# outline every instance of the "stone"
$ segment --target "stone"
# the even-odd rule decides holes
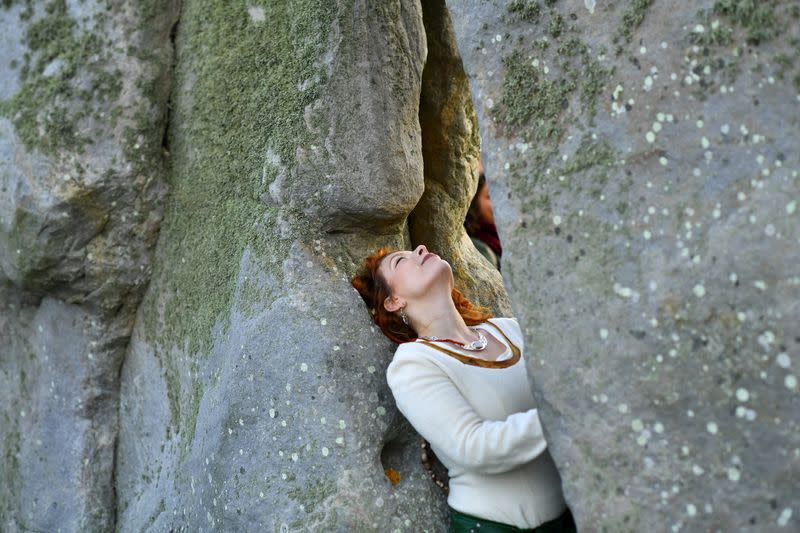
[[[689,10],[668,2],[527,2],[542,7],[538,17],[525,17],[524,3],[461,1],[447,3],[480,123],[481,150],[504,251],[502,268],[513,308],[525,331],[528,371],[553,456],[561,472],[565,494],[580,531],[774,531],[799,527],[792,472],[798,465],[797,389],[794,366],[782,367],[773,362],[780,352],[794,359],[798,352],[800,224],[789,203],[798,193],[798,113],[800,66],[797,62],[798,9],[789,2],[698,2]]]
[[[130,5],[110,13],[96,2],[5,2],[0,11],[4,45],[0,47],[0,241],[0,471],[0,531],[106,531],[115,529],[114,465],[119,423],[120,371],[138,306],[150,277],[151,260],[167,190],[163,139],[172,49],[169,32],[177,16],[177,2],[164,3],[161,11],[146,20]]]

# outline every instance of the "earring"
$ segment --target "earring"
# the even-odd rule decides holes
[[[404,311],[404,307],[400,309],[400,314],[403,321],[405,325],[409,325],[408,322],[408,318]]]

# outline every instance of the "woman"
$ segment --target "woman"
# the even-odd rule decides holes
[[[478,531],[484,533],[505,531],[576,532],[574,522],[564,500],[560,477],[548,450],[528,382],[522,354],[523,344],[522,332],[515,318],[495,318],[473,305],[455,289],[451,265],[421,245],[412,251],[381,248],[366,259],[363,271],[353,278],[352,283],[369,307],[374,321],[388,337],[399,345],[385,373],[399,410],[430,444],[433,451],[447,468],[449,479],[450,532]]]
[[[480,171],[478,185],[476,193],[472,200],[465,217],[464,226],[474,245],[479,252],[486,257],[497,270],[501,268],[500,260],[502,253],[502,248],[497,231],[487,182],[484,174],[482,165],[479,166]]]

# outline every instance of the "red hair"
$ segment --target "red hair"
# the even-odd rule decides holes
[[[405,324],[397,314],[387,311],[383,305],[385,298],[391,296],[391,291],[386,281],[378,270],[382,260],[385,256],[398,250],[385,246],[380,248],[367,257],[361,270],[352,278],[351,282],[367,305],[374,322],[391,341],[400,344],[409,341],[417,336],[414,330]],[[451,294],[455,307],[467,325],[476,325],[493,316],[486,307],[478,306],[469,301],[461,292],[453,287]]]

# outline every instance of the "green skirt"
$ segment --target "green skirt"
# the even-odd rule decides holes
[[[478,517],[457,511],[451,507],[449,533],[496,533],[517,532],[540,533],[577,533],[576,524],[569,508],[564,511],[558,518],[545,522],[533,529],[523,529],[515,526]]]

